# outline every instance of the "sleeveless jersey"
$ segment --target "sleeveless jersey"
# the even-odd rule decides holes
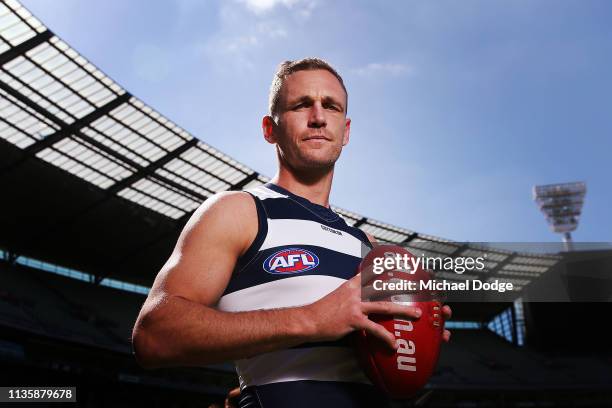
[[[312,303],[324,296],[355,275],[363,253],[371,246],[365,233],[359,229],[348,225],[343,218],[329,208],[313,203],[271,182],[246,191],[254,197],[258,216],[258,233],[251,246],[238,260],[229,283],[218,303],[219,310],[234,312],[299,306]],[[323,388],[326,401],[334,401],[335,406],[362,406],[366,399],[365,394],[379,396],[359,366],[348,340],[344,338],[333,342],[307,343],[291,348],[262,354],[235,362],[243,398],[248,400],[246,406],[284,406],[291,395],[299,389],[300,395],[293,395],[290,405],[295,406],[298,399],[307,407],[314,391]],[[347,397],[361,400],[347,403]],[[340,392],[334,396],[333,390]],[[267,405],[262,400],[271,401]]]

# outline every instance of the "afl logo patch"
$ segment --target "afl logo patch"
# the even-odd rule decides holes
[[[319,259],[313,252],[300,248],[288,248],[277,252],[268,257],[263,263],[263,267],[266,272],[273,274],[292,274],[304,272],[316,268],[319,264]]]

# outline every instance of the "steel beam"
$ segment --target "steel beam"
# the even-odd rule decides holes
[[[11,48],[0,55],[0,67],[2,67],[6,64],[18,57],[24,54],[28,51],[45,42],[52,38],[54,35],[50,30],[46,30],[23,42],[18,45]]]

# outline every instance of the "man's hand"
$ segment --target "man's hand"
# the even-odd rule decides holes
[[[448,305],[444,305],[442,309],[442,311],[443,317],[445,321],[450,319],[452,315],[452,311],[450,307]],[[445,329],[443,335],[443,339],[446,343],[450,341],[451,333],[450,331]]]
[[[398,316],[414,320],[420,317],[421,311],[418,307],[406,306],[387,301],[362,302],[361,297],[361,274],[357,275],[344,283],[335,290],[312,304],[303,307],[310,314],[310,318],[314,325],[313,341],[323,341],[336,340],[353,331],[363,329],[386,342],[391,348],[396,349],[395,337],[381,325],[367,318],[369,314],[380,314]]]
[[[380,324],[374,322],[368,318],[368,314],[380,314],[398,316],[414,320],[418,319],[422,311],[417,307],[401,305],[388,301],[363,302],[361,298],[361,273],[357,275],[341,285],[335,290],[311,305],[304,306],[315,326],[314,331],[314,341],[325,341],[338,339],[355,330],[363,329],[385,341],[391,348],[396,349],[396,341],[394,336]],[[443,305],[442,312],[444,320],[450,319],[452,315],[452,309],[447,305]],[[449,330],[444,330],[443,339],[446,343],[450,340],[451,334]]]
[[[442,309],[443,318],[445,321],[450,319],[452,315],[452,310],[448,305],[444,305]],[[372,280],[373,275],[372,268],[371,266],[365,270],[366,275],[365,278],[368,282]],[[378,245],[378,242],[374,236],[369,233],[364,231],[367,237],[372,245]],[[446,342],[450,342],[451,332],[445,329],[443,333],[443,340]],[[363,288],[366,290],[366,297],[369,289],[372,294],[371,289],[372,290],[371,286],[367,286]]]

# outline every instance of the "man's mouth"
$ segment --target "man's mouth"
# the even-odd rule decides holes
[[[308,136],[302,140],[305,140],[303,141],[312,140],[329,140],[328,138],[322,135],[311,135],[313,136]]]

